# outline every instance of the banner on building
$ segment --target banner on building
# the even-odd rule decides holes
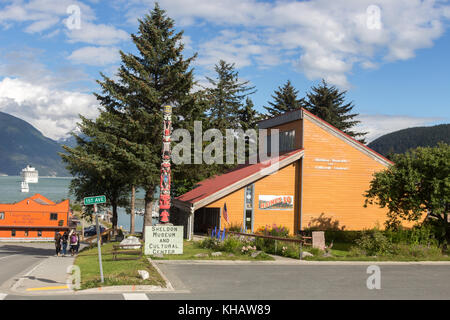
[[[294,203],[294,197],[290,195],[259,195],[259,209],[264,210],[288,210],[293,209]]]

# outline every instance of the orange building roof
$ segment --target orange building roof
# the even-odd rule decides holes
[[[19,211],[28,212],[69,212],[69,200],[65,200],[59,203],[54,202],[40,194],[36,194],[32,196],[13,204],[0,204],[0,211],[6,211],[15,212]]]
[[[303,155],[303,149],[297,149],[280,155],[265,162],[261,162],[254,164],[241,165],[229,172],[199,182],[195,188],[188,192],[176,198],[176,200],[187,203],[194,204],[198,203],[205,199],[214,195],[225,189],[229,192],[232,192],[240,187],[241,183],[249,184],[271,173],[279,167],[274,165],[282,164],[282,166],[289,164],[298,159]],[[208,202],[215,201],[211,198]],[[265,172],[268,168],[270,171]],[[270,170],[272,166],[274,170]]]

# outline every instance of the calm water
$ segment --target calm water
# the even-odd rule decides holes
[[[30,183],[29,185],[30,193],[22,193],[20,190],[21,176],[8,176],[6,177],[0,176],[0,203],[12,203],[20,201],[37,193],[41,194],[51,200],[57,202],[66,199],[75,200],[69,194],[69,186],[72,178],[51,178],[39,177],[39,183],[35,184]],[[118,208],[118,226],[122,226],[125,230],[129,230],[130,226],[130,216],[126,213],[124,208]],[[143,216],[137,215],[135,217],[135,228],[138,233],[142,230],[143,222]],[[136,194],[136,198],[142,199],[144,196],[144,192],[140,189]]]

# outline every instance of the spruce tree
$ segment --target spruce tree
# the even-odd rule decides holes
[[[278,87],[278,90],[275,90],[274,95],[271,95],[275,102],[268,102],[269,106],[268,107],[264,106],[267,111],[269,116],[276,116],[284,113],[290,111],[299,109],[304,106],[304,98],[297,98],[298,92],[291,83],[289,79],[283,87]]]
[[[181,42],[183,32],[175,32],[174,23],[156,3],[154,9],[142,19],[139,19],[139,32],[130,36],[136,46],[138,54],[120,52],[122,63],[117,74],[118,80],[113,80],[102,74],[103,81],[98,81],[102,89],[102,94],[98,94],[97,98],[106,111],[122,118],[124,125],[129,131],[130,159],[136,158],[136,166],[140,169],[136,179],[137,185],[143,187],[145,191],[145,207],[144,226],[151,225],[151,205],[154,193],[159,184],[162,142],[162,107],[167,104],[171,104],[173,113],[172,122],[174,128],[181,127],[190,129],[194,120],[202,111],[197,108],[194,96],[189,93],[194,85],[193,70],[189,67],[195,56],[185,59],[182,54],[184,46]]]
[[[351,112],[354,107],[353,102],[345,103],[345,97],[346,91],[341,91],[334,86],[328,85],[326,81],[322,79],[322,83],[315,87],[312,87],[311,91],[307,93],[305,104],[305,109],[334,126],[335,127],[349,135],[359,140],[360,142],[365,143],[364,136],[368,133],[364,132],[355,132],[350,129],[361,122],[352,119],[359,115]]]
[[[245,105],[238,111],[239,117],[240,127],[245,131],[249,129],[255,129],[256,131],[257,126],[257,122],[261,120],[262,118],[261,114],[257,111],[254,108],[254,104],[250,97],[246,97]]]
[[[239,74],[235,69],[235,63],[228,63],[221,59],[215,66],[216,78],[214,79],[207,77],[207,79],[212,86],[204,91],[206,102],[208,106],[206,113],[208,119],[207,124],[208,128],[212,128],[220,130],[224,139],[223,146],[226,146],[226,129],[233,130],[241,128],[243,113],[245,114],[244,99],[255,92],[254,87],[249,85],[249,81],[240,81]],[[216,174],[225,172],[227,170],[236,166],[237,154],[235,151],[235,156],[233,164],[212,164],[207,167],[210,174]],[[233,148],[236,152],[237,145],[236,143]],[[225,155],[225,149],[223,154]]]
[[[128,173],[130,169],[129,164],[122,156],[124,145],[115,129],[122,125],[118,122],[107,113],[102,112],[98,118],[94,121],[81,116],[81,121],[78,125],[81,134],[73,134],[77,141],[77,146],[73,147],[63,146],[66,152],[60,154],[68,169],[74,177],[71,182],[70,187],[70,192],[75,195],[77,201],[82,201],[84,197],[96,195],[105,195],[107,200],[107,205],[112,206],[112,225],[113,229],[117,229],[118,207],[123,207],[128,205],[129,185],[129,178]],[[89,215],[93,213],[90,206],[85,213]]]
[[[214,79],[207,77],[207,79],[211,85],[211,88],[206,89],[206,95],[209,106],[207,113],[210,120],[210,125],[212,128],[219,129],[224,135],[226,129],[235,129],[239,127],[239,115],[244,103],[244,99],[249,95],[255,92],[254,87],[248,86],[249,81],[240,82],[238,71],[235,70],[235,64],[228,63],[221,59],[216,66],[215,64],[216,79]]]

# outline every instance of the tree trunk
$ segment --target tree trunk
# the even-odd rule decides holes
[[[117,203],[113,202],[111,203],[112,207],[112,228],[114,231],[113,230],[114,234],[117,227],[118,214],[117,209]]]
[[[145,241],[145,227],[148,226],[152,226],[152,204],[153,200],[154,188],[150,188],[146,190],[145,199],[145,207],[144,220],[142,234],[143,234],[143,238]]]
[[[135,233],[135,187],[133,184],[132,188],[131,197],[131,203],[130,220],[130,233],[133,234]]]

